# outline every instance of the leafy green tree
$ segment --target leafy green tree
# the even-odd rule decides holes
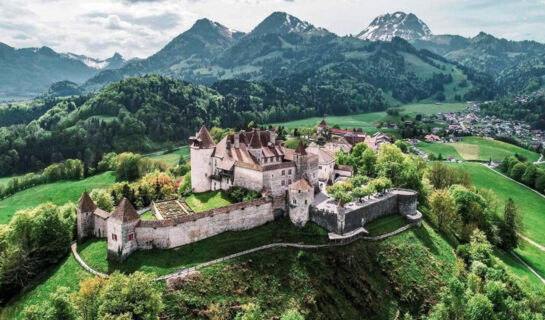
[[[401,151],[399,148],[394,145],[386,144],[382,144],[378,150],[377,159],[377,167],[379,176],[381,176],[389,179],[395,184],[393,185],[398,185],[402,176],[402,173],[404,168],[403,164],[405,159],[405,155]]]
[[[292,310],[289,310],[283,314],[282,315],[280,319],[283,320],[304,320],[304,317],[300,314],[298,310],[294,309],[290,309]]]
[[[93,189],[89,195],[96,205],[99,208],[107,212],[111,212],[112,211],[114,207],[114,203],[113,198],[111,195],[111,193],[104,189]]]
[[[375,174],[377,158],[375,153],[374,153],[372,149],[368,148],[363,153],[361,157],[361,165],[359,169],[358,170],[359,172],[368,176],[374,176]]]
[[[243,306],[243,312],[239,312],[235,318],[235,320],[260,320],[264,319],[261,309],[259,305],[254,303],[250,303]]]
[[[502,241],[501,246],[508,250],[515,249],[518,245],[518,239],[517,232],[520,232],[522,227],[522,218],[520,213],[513,200],[510,197],[505,205],[503,219],[503,223],[502,223],[500,232]]]
[[[512,167],[510,171],[510,177],[515,180],[521,182],[522,180],[522,178],[526,170],[526,164],[519,162]]]
[[[441,231],[447,233],[451,232],[457,234],[460,232],[461,222],[456,209],[456,204],[454,199],[450,193],[447,190],[441,189],[433,192],[430,196],[429,202],[430,208],[431,219]]]
[[[101,291],[100,296],[100,305],[98,313],[99,317],[108,319],[107,317],[115,316],[116,317],[121,316],[125,317],[125,314],[130,314],[132,319],[139,320],[150,320],[159,319],[159,315],[163,307],[161,294],[154,285],[154,275],[148,273],[136,272],[128,276],[115,272],[109,279],[107,283]]]
[[[467,316],[469,320],[489,320],[495,318],[494,313],[493,306],[490,300],[483,294],[477,293],[469,299],[467,307]]]

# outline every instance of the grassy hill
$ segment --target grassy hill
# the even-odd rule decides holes
[[[501,160],[507,156],[517,154],[525,156],[530,161],[537,161],[539,158],[539,154],[511,144],[500,141],[486,139],[481,137],[463,137],[461,142],[449,143],[432,143],[422,142],[418,144],[418,147],[424,151],[433,153],[437,155],[441,153],[444,158],[446,158],[451,156],[458,160],[472,160],[489,161],[490,159],[495,160]]]
[[[328,122],[330,126],[338,125],[342,128],[361,128],[367,133],[372,134],[378,131],[376,124],[382,121],[391,121],[396,120],[400,117],[393,117],[386,114],[386,112],[374,112],[370,113],[353,114],[344,116],[326,116],[325,119]],[[412,104],[402,105],[401,108],[400,116],[404,115],[414,117],[416,114],[429,115],[441,112],[453,112],[460,111],[468,107],[463,103],[446,103],[438,105],[427,103],[422,103],[420,104]],[[273,126],[283,126],[287,128],[315,127],[323,118],[321,117],[312,117],[304,119],[278,123],[272,123]]]
[[[500,212],[503,212],[505,203],[510,197],[514,200],[520,211],[523,215],[523,221],[524,227],[523,234],[534,241],[545,246],[545,233],[543,233],[545,226],[545,199],[531,190],[508,179],[502,176],[496,172],[480,164],[472,163],[464,163],[462,164],[450,164],[458,167],[462,167],[470,173],[473,184],[479,188],[484,188],[493,190],[500,199]],[[523,246],[515,250],[522,258],[543,276],[545,276],[545,252],[539,250],[535,247],[523,241]]]
[[[108,172],[90,177],[86,179],[75,181],[62,181],[33,187],[19,192],[1,201],[0,202],[0,224],[7,224],[16,211],[20,209],[38,206],[40,204],[48,201],[58,205],[61,205],[69,201],[77,202],[83,191],[87,190],[89,191],[96,188],[106,188],[115,182],[115,177],[113,172]]]
[[[189,147],[185,146],[187,147],[182,147],[172,152],[162,152],[150,154],[145,157],[147,157],[152,159],[155,160],[161,161],[172,167],[175,167],[178,163],[180,159],[181,156],[185,156],[189,157],[189,153],[190,153]]]
[[[180,308],[189,308],[187,317],[191,317],[191,310],[205,312],[218,303],[225,307],[232,307],[251,301],[259,302],[267,318],[277,316],[286,309],[295,307],[307,313],[307,319],[343,319],[363,317],[370,319],[392,319],[398,311],[422,312],[426,310],[435,300],[436,294],[453,273],[454,256],[450,246],[428,226],[412,230],[378,243],[359,241],[347,247],[304,251],[289,249],[274,249],[253,254],[205,268],[195,281],[189,281],[181,291],[167,291],[162,282],[157,285],[164,289],[167,313]],[[265,225],[250,231],[225,233],[198,243],[171,250],[140,251],[132,256],[121,266],[109,266],[105,259],[105,241],[91,241],[80,247],[80,254],[89,264],[100,270],[109,271],[120,267],[125,273],[139,270],[164,274],[183,266],[189,266],[237,251],[277,241],[311,242],[322,241],[326,235],[319,228],[309,225],[301,232],[285,220]],[[20,296],[11,301],[2,312],[1,319],[21,319],[21,312],[25,306],[46,300],[58,285],[68,286],[72,291],[77,290],[77,283],[88,276],[71,256],[58,266],[49,269]],[[384,224],[378,223],[372,230],[379,233]]]

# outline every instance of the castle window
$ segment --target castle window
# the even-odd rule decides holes
[[[288,184],[291,184],[292,182],[292,180],[290,178],[288,181]]]
[[[128,236],[128,240],[130,241],[134,239],[134,233],[130,233]]]
[[[292,170],[290,168],[288,171],[289,176],[290,175],[292,174]]]
[[[305,200],[305,205],[309,204],[308,203],[308,200]]]
[[[117,241],[117,235],[116,234],[112,234],[112,240]]]
[[[284,186],[285,185],[285,181],[283,179],[281,182],[281,186]]]
[[[283,169],[281,173],[283,177],[285,174],[285,170],[284,171]]]
[[[264,158],[266,164],[268,162],[268,158]]]
[[[296,199],[293,199],[293,203],[294,205],[298,203],[297,202]]]
[[[322,166],[319,166],[319,169],[322,169]]]

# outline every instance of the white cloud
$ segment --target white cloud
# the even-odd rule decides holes
[[[508,0],[386,0],[380,1],[362,0],[92,0],[12,0],[0,2],[0,27],[1,41],[16,47],[40,46],[47,45],[58,51],[80,53],[95,57],[108,57],[117,51],[128,57],[145,57],[154,53],[176,36],[190,27],[196,19],[206,17],[238,30],[249,31],[273,11],[286,11],[302,19],[341,35],[359,33],[375,16],[387,12],[400,11],[413,12],[428,24],[435,34],[452,33],[473,36],[482,30],[498,36],[519,40],[530,39],[545,42],[545,35],[541,31],[545,25],[545,0],[512,1]]]

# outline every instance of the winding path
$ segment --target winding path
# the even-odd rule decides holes
[[[169,274],[161,276],[155,278],[156,281],[166,280],[170,278],[184,275],[214,264],[264,250],[275,248],[284,248],[313,249],[317,249],[331,247],[344,246],[352,243],[358,240],[379,241],[403,232],[414,226],[418,226],[418,222],[412,222],[400,228],[388,233],[378,236],[364,236],[358,235],[353,237],[345,238],[324,244],[311,245],[296,243],[275,243],[254,248],[229,255],[200,264],[193,267],[180,269]],[[72,253],[77,262],[87,271],[102,278],[108,278],[109,275],[96,271],[87,265],[79,255],[77,251],[77,243],[73,242],[71,246]],[[422,214],[418,212],[417,216]]]
[[[536,271],[521,258],[515,252],[511,251],[511,254],[521,263],[529,270],[544,284],[545,284],[545,279]]]

